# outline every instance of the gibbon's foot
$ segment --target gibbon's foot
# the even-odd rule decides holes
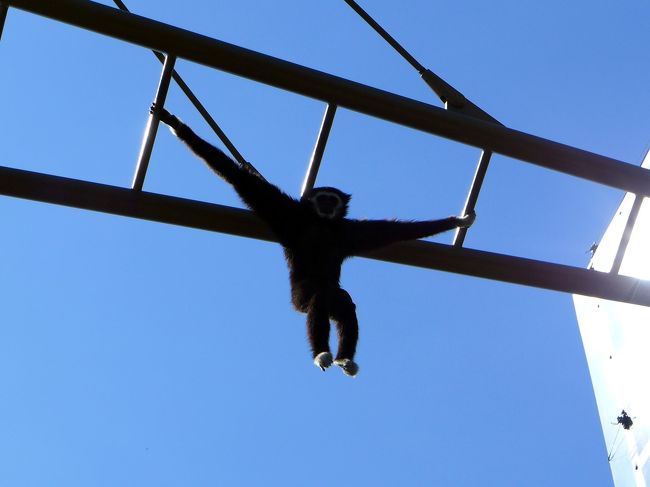
[[[345,374],[351,377],[355,377],[358,373],[359,367],[353,360],[349,359],[338,359],[333,362],[342,369]]]
[[[314,359],[314,364],[318,367],[323,371],[324,371],[333,364],[333,360],[332,356],[330,352],[320,352]]]

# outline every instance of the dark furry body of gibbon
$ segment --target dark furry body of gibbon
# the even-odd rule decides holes
[[[315,364],[323,370],[333,363],[340,366],[347,375],[355,376],[359,368],[354,361],[358,337],[358,325],[354,303],[347,291],[339,286],[341,267],[346,258],[397,242],[421,238],[456,228],[471,226],[475,215],[417,222],[378,220],[357,220],[345,218],[350,196],[335,188],[316,188],[299,200],[292,198],[251,170],[239,165],[220,150],[199,137],[185,124],[161,107],[160,120],[169,126],[180,139],[219,176],[232,185],[244,203],[266,223],[283,247],[289,270],[293,305],[297,310],[307,314],[307,331]],[[329,345],[330,319],[337,325],[339,345],[336,359],[332,359]]]

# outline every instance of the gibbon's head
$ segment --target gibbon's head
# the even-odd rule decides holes
[[[331,219],[340,219],[346,216],[348,211],[348,204],[352,196],[332,187],[321,187],[312,189],[303,199],[309,202],[318,215],[324,218]]]

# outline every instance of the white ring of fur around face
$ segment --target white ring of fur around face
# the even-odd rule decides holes
[[[309,199],[318,215],[322,217],[331,219],[335,217],[340,213],[341,208],[343,208],[343,202],[339,194],[329,191],[319,191],[311,196]],[[326,214],[321,212],[318,204],[316,200],[321,195],[333,197],[337,200],[337,203],[332,214]]]

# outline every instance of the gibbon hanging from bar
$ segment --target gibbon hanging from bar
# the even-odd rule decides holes
[[[350,376],[355,376],[360,369],[354,360],[358,338],[358,325],[354,302],[348,293],[339,286],[341,267],[346,258],[398,242],[426,237],[456,228],[467,228],[474,222],[475,214],[428,221],[356,220],[346,218],[351,196],[335,188],[329,187],[314,188],[299,200],[292,198],[264,179],[257,173],[237,164],[223,152],[196,135],[187,125],[161,107],[159,120],[168,125],[179,139],[184,143],[216,173],[233,187],[245,204],[267,224],[284,249],[289,271],[293,305],[299,311],[307,314],[307,332],[315,365],[323,371],[334,363]],[[329,347],[330,319],[336,324],[338,335],[338,351],[334,359]]]

